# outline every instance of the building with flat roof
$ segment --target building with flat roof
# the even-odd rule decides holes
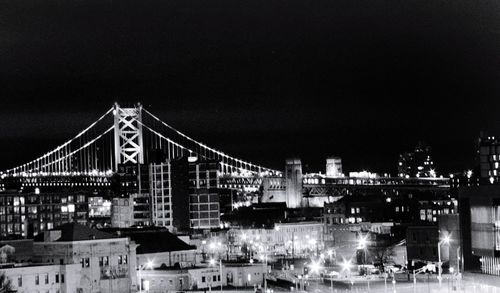
[[[133,292],[137,291],[136,266],[136,244],[127,237],[119,237],[75,223],[69,223],[38,235],[33,245],[34,262],[64,265],[77,264],[80,268],[80,272],[76,278],[78,283],[76,292],[82,293],[93,292]]]
[[[181,231],[189,231],[190,227],[190,198],[188,186],[188,162],[186,158],[180,158],[173,160],[168,160],[164,163],[156,163],[150,164],[150,189],[152,209],[152,220],[154,225],[168,228],[172,232]]]
[[[167,268],[182,268],[195,266],[198,261],[196,251],[196,247],[188,244],[164,228],[137,229],[133,228],[127,229],[105,229],[104,231],[112,233],[121,237],[127,237],[137,245],[136,254],[138,267]]]
[[[0,265],[0,274],[4,273],[7,279],[10,280],[13,292],[23,293],[42,292],[56,292],[65,293],[82,292],[79,283],[80,279],[79,275],[81,271],[81,266],[78,264],[47,264],[20,263],[16,264],[4,264]]]

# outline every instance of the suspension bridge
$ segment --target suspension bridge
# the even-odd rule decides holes
[[[72,138],[35,159],[4,171],[0,173],[2,178],[9,177],[48,177],[109,176],[118,170],[118,164],[147,164],[152,152],[161,153],[169,160],[185,156],[194,156],[205,159],[217,160],[219,164],[219,176],[248,177],[279,176],[282,172],[268,168],[234,157],[207,145],[187,135],[168,124],[138,104],[129,108],[123,108],[116,104],[94,122]]]
[[[162,160],[171,160],[187,156],[219,161],[218,184],[220,188],[256,190],[262,188],[264,201],[285,201],[289,207],[297,207],[303,205],[303,198],[315,198],[318,206],[330,198],[338,198],[356,190],[377,189],[397,190],[410,189],[441,191],[449,189],[449,178],[392,178],[364,179],[343,177],[337,178],[327,178],[320,174],[303,174],[300,166],[286,164],[284,172],[261,166],[230,155],[207,145],[178,130],[138,104],[127,108],[115,104],[95,121],[72,138],[49,151],[32,160],[12,168],[0,172],[0,190],[5,190],[6,181],[14,182],[21,187],[58,186],[75,187],[109,187],[113,176],[121,164],[148,164],[155,160],[154,156],[161,153]]]

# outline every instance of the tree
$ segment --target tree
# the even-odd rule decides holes
[[[392,246],[380,245],[374,245],[376,246],[371,246],[367,249],[374,263],[380,263],[383,271],[384,268],[384,263],[387,263],[388,259],[389,261],[392,256],[394,256],[394,252]]]
[[[13,287],[11,281],[5,274],[6,273],[0,273],[0,293],[6,293],[15,291],[13,289]]]

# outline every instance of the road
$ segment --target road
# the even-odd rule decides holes
[[[456,281],[445,278],[440,286],[438,281],[431,279],[428,281],[417,280],[416,284],[411,281],[399,281],[394,284],[389,279],[386,285],[383,279],[381,280],[370,281],[369,286],[367,281],[356,280],[352,286],[342,286],[336,285],[332,288],[329,283],[323,283],[315,281],[311,281],[309,285],[306,289],[306,292],[313,293],[365,293],[369,292],[378,293],[457,293],[500,293],[500,284],[497,286],[465,280],[461,281],[460,287],[457,285]],[[291,291],[278,288],[274,288],[274,293],[281,292],[289,292]]]

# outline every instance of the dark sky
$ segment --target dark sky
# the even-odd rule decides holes
[[[196,138],[229,153],[267,166],[281,169],[285,158],[298,155],[311,170],[322,170],[326,155],[341,155],[346,171],[364,169],[382,172],[394,172],[398,154],[410,149],[419,141],[424,141],[433,147],[434,159],[439,171],[463,170],[473,163],[475,139],[481,129],[500,135],[500,5],[498,1],[440,0],[313,0],[257,0],[79,1],[12,1],[2,1],[0,11],[0,170],[30,160],[75,135],[108,109],[114,101],[128,102],[139,101],[167,122]]]

